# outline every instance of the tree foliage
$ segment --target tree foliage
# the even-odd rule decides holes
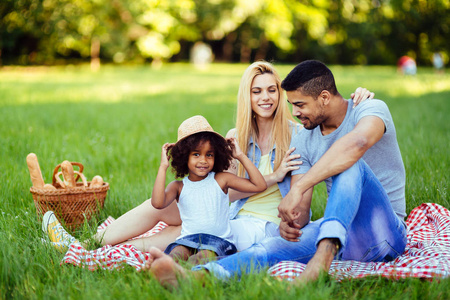
[[[422,64],[429,64],[431,53],[441,51],[447,60],[450,47],[450,4],[447,0],[245,0],[29,0],[3,0],[0,4],[0,59],[5,63],[34,64],[45,64],[88,59],[99,56],[102,60],[118,62],[152,60],[157,61],[187,59],[190,47],[198,40],[211,45],[217,59],[225,61],[241,61],[246,62],[257,59],[275,59],[279,61],[298,61],[310,58],[321,59],[330,63],[359,64],[392,64],[402,55],[410,55]]]

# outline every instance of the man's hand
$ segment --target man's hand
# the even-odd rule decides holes
[[[302,233],[300,229],[300,225],[295,222],[289,224],[289,223],[282,221],[281,222],[279,227],[280,235],[281,237],[289,241],[296,242],[300,241],[299,237],[300,237]]]
[[[278,207],[279,212],[278,217],[280,217],[282,221],[286,222],[290,224],[299,218],[301,214],[300,204],[304,195],[294,189],[291,189],[287,195],[282,199]]]

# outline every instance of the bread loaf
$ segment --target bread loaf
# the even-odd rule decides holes
[[[45,184],[43,188],[49,190],[56,190],[56,187],[51,184]]]
[[[94,176],[90,184],[90,187],[100,187],[102,186],[104,182],[101,176],[97,175],[95,176]]]
[[[29,170],[32,183],[33,186],[37,188],[43,188],[45,184],[42,175],[38,161],[36,154],[32,153],[31,153],[29,154],[28,154],[26,159]]]
[[[68,161],[66,160],[61,163],[61,169],[64,180],[65,185],[70,188],[72,187],[76,187],[76,183],[75,180],[73,167],[71,163]]]

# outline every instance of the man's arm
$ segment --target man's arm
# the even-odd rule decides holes
[[[283,200],[287,199],[286,203],[281,207],[280,214],[281,219],[289,223],[299,217],[296,207],[305,206],[301,203],[304,194],[315,185],[334,175],[341,173],[349,168],[359,160],[365,153],[370,148],[381,139],[385,131],[385,124],[379,117],[373,116],[365,116],[356,125],[353,130],[335,142],[311,169],[292,185],[289,193]]]
[[[303,174],[293,175],[291,181],[291,189],[289,193],[285,196],[278,207],[279,212],[278,216],[282,219],[279,226],[280,234],[284,239],[291,241],[298,241],[301,234],[300,229],[310,222],[310,210],[312,198],[313,191],[313,187],[309,189],[306,193],[302,194],[298,194],[292,187],[305,175]],[[285,211],[289,211],[293,201],[299,204],[293,208],[293,210],[297,216],[295,220],[287,222],[284,215]]]

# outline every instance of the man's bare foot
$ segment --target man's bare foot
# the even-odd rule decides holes
[[[329,270],[334,257],[338,253],[338,248],[335,239],[324,239],[319,242],[317,250],[315,254],[311,260],[307,264],[305,269],[300,276],[296,278],[293,282],[295,285],[300,286],[312,281],[317,280],[322,273],[328,273]]]
[[[178,277],[186,277],[187,272],[184,268],[179,265],[169,256],[164,253],[158,248],[152,247],[149,251],[151,256],[146,262],[143,268],[144,271],[149,271],[164,287],[173,288],[178,288]]]

